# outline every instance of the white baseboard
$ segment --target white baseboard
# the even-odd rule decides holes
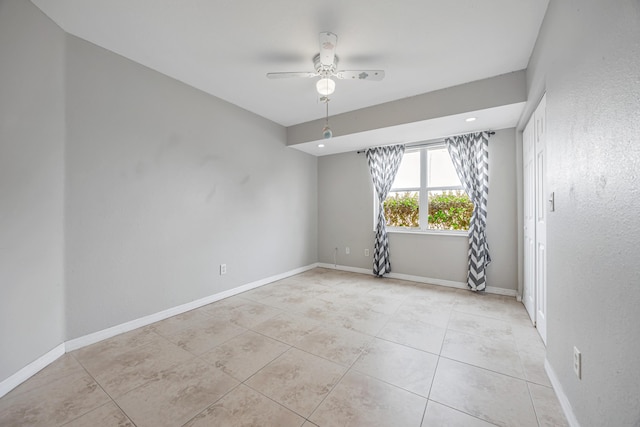
[[[319,265],[315,263],[259,280],[187,303],[99,331],[61,343],[55,348],[23,368],[0,383],[0,398],[66,353],[98,342],[112,337],[156,322],[238,294],[309,270]]]
[[[576,418],[569,400],[566,395],[558,378],[553,369],[549,363],[547,359],[545,359],[545,370],[549,378],[558,399],[568,423],[572,427],[580,427],[580,425]]]
[[[461,282],[418,276],[392,272],[384,276],[390,278],[428,284],[443,286],[466,290],[468,287],[465,282]],[[323,263],[318,263],[317,266],[324,268],[373,275],[372,270],[363,268]],[[486,289],[486,293],[517,297],[517,291],[515,290],[493,287],[488,286]]]
[[[66,353],[65,352],[65,344],[63,343],[57,346],[37,359],[6,379],[0,382],[0,397],[5,395],[31,377]]]
[[[98,342],[112,337],[186,312],[241,293],[309,270],[316,267],[316,263],[310,265],[292,270],[243,285],[187,303],[165,310],[106,329],[71,340],[66,342],[66,351],[69,352]]]

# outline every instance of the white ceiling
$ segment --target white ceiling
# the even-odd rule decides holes
[[[381,82],[359,81],[337,81],[336,93],[331,97],[330,111],[333,115],[526,68],[549,0],[546,0],[249,0],[31,0],[42,10],[68,32],[285,126],[289,126],[324,117],[324,105],[318,102],[313,79],[268,80],[265,75],[268,71],[313,71],[312,57],[318,52],[318,32],[331,31],[338,35],[337,53],[340,59],[339,69],[384,69],[387,77]]]

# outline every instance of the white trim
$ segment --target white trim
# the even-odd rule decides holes
[[[65,353],[65,344],[61,343],[53,349],[46,353],[17,372],[1,382],[0,383],[0,397],[2,397],[15,388],[47,366],[55,361]]]
[[[559,380],[553,369],[547,359],[545,359],[544,367],[552,385],[567,420],[571,427],[581,427],[573,411],[573,409],[569,400],[565,393]]]
[[[421,283],[443,286],[466,290],[468,287],[465,282],[461,282],[418,276],[392,272],[385,276],[390,278],[411,281]],[[324,268],[352,272],[373,275],[372,270],[363,268],[329,264],[323,263],[318,263],[316,266]],[[486,286],[486,293],[509,296],[515,298],[517,295],[517,291],[512,289],[508,289]]]
[[[392,227],[388,226],[387,229],[387,234],[406,234],[423,235],[442,236],[446,236],[463,237],[468,238],[468,230],[463,230],[459,231],[455,230],[438,230],[432,229],[422,230],[417,228],[401,227]]]
[[[310,264],[310,265],[265,278],[218,293],[140,318],[71,340],[66,342],[66,348],[67,352],[75,350],[98,342],[112,337],[183,313],[250,290],[294,275],[302,273],[316,267],[318,263]]]
[[[112,337],[165,319],[241,293],[318,267],[318,262],[246,284],[156,313],[80,337],[64,342],[6,379],[0,382],[0,398],[6,394],[66,353],[98,342]]]

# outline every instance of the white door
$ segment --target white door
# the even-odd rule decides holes
[[[532,321],[535,325],[536,315],[536,271],[535,258],[536,254],[535,245],[535,203],[536,199],[535,186],[535,173],[536,169],[535,162],[535,137],[534,133],[535,123],[532,119],[525,128],[523,135],[523,202],[524,224],[524,269],[523,302]]]
[[[535,124],[535,150],[536,186],[535,191],[536,195],[535,220],[535,242],[536,254],[535,258],[536,268],[536,326],[541,337],[546,345],[547,303],[546,299],[547,283],[547,239],[546,232],[547,210],[546,159],[546,95],[543,97],[534,114]]]

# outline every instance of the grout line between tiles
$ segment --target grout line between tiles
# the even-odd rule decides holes
[[[71,353],[71,355],[87,374],[105,394],[110,400],[126,417],[134,426],[137,426],[135,422],[131,418],[120,406],[116,401],[104,388],[97,380],[87,369],[81,361],[77,359],[75,355]],[[97,409],[108,404],[108,402],[95,408],[81,415],[82,416],[86,415],[92,411]],[[65,424],[68,424],[74,420],[71,420]],[[80,418],[80,416],[74,419]]]

